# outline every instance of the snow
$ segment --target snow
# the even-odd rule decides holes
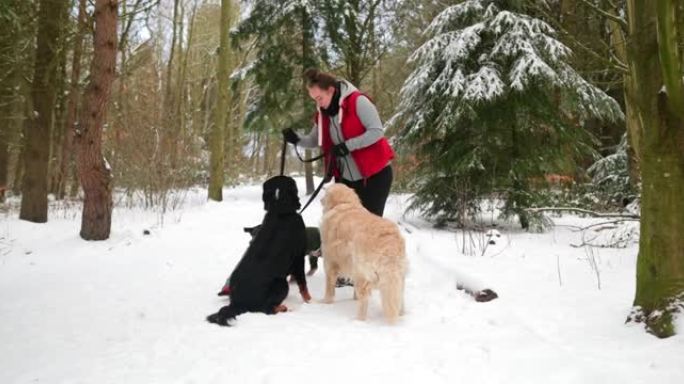
[[[408,195],[391,195],[386,216],[400,223],[407,245],[410,267],[406,289],[407,313],[396,326],[387,325],[382,318],[377,292],[373,297],[367,322],[354,321],[355,307],[351,288],[338,289],[336,304],[303,303],[294,288],[285,302],[292,311],[274,316],[245,314],[229,329],[206,323],[203,318],[227,302],[215,295],[250,240],[241,227],[257,224],[263,215],[260,184],[225,189],[223,203],[205,202],[206,190],[186,191],[184,207],[166,214],[163,227],[158,213],[136,209],[115,208],[111,239],[99,243],[79,239],[80,213],[74,208],[53,209],[48,224],[32,224],[4,214],[0,226],[0,383],[347,383],[351,382],[440,383],[684,383],[684,337],[680,335],[661,340],[646,333],[640,325],[624,324],[634,296],[636,247],[593,250],[593,262],[586,251],[569,246],[581,237],[568,226],[587,225],[591,220],[568,216],[554,219],[559,226],[543,235],[521,232],[514,225],[500,224],[495,245],[486,244],[484,234],[434,229],[418,215],[402,215]],[[455,287],[459,283],[496,290],[500,298],[480,304]],[[323,268],[308,280],[314,299],[323,298]],[[318,225],[321,205],[316,202],[303,215],[308,225]]]

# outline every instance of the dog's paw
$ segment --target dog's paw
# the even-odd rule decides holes
[[[222,326],[230,326],[228,319],[224,318],[223,318],[218,314],[220,313],[215,313],[206,317],[206,321],[210,323],[216,324]]]
[[[276,306],[273,308],[273,312],[274,314],[281,313],[289,311],[288,310],[287,306],[286,306],[282,304]]]
[[[329,298],[326,297],[319,301],[322,303],[327,304],[332,304],[334,302],[334,298],[331,297]]]
[[[307,303],[311,302],[312,298],[308,290],[304,290],[299,292],[303,300]]]

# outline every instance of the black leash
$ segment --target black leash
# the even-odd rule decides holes
[[[324,184],[328,182],[332,177],[332,164],[334,160],[334,156],[330,156],[330,159],[328,163],[326,168],[327,170],[326,174],[317,187],[307,202],[304,206],[299,212],[300,216],[304,210],[308,207],[318,194],[322,188]],[[323,156],[319,156],[319,158],[321,157]]]
[[[295,143],[294,146],[295,152],[300,161],[304,163],[310,163],[318,160],[324,157],[325,155],[326,154],[322,153],[320,155],[310,159],[303,159],[298,151],[297,146]]]
[[[324,184],[328,182],[332,177],[332,167],[334,159],[334,156],[330,156],[330,159],[327,165],[326,170],[326,174],[307,202],[304,206],[299,212],[299,214],[302,214],[304,210],[308,207],[318,194],[322,188]],[[281,159],[280,176],[284,175],[285,160],[286,156],[287,145],[287,141],[283,140],[283,144],[281,154]],[[310,163],[318,160],[325,157],[325,153],[310,159],[303,159],[299,153],[295,143],[295,152],[300,161],[306,163]]]

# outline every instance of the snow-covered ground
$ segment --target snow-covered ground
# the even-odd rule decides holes
[[[80,218],[77,209],[52,212],[49,224],[34,224],[17,220],[16,215],[0,217],[0,383],[363,383],[380,382],[407,383],[660,383],[684,383],[684,335],[661,340],[645,333],[639,325],[624,325],[634,295],[636,246],[625,249],[602,249],[591,252],[569,246],[580,242],[580,234],[562,225],[543,234],[524,233],[511,226],[501,226],[499,242],[482,252],[482,236],[435,229],[415,215],[402,216],[407,196],[391,195],[387,210],[389,219],[399,221],[407,241],[410,266],[406,290],[406,314],[396,326],[385,325],[375,292],[366,323],[354,320],[355,308],[351,288],[338,289],[336,303],[329,305],[316,302],[304,304],[294,288],[285,302],[292,311],[274,316],[246,314],[238,318],[233,328],[218,327],[203,320],[227,302],[215,295],[250,240],[241,228],[259,223],[263,215],[260,185],[226,189],[222,203],[205,203],[205,191],[189,191],[182,209],[167,213],[162,227],[157,214],[133,209],[115,209],[111,239],[103,242],[85,242],[78,237]],[[500,298],[488,303],[478,303],[455,287],[459,280],[494,289]],[[314,299],[322,299],[324,274],[322,268],[308,281]],[[320,205],[314,202],[304,215],[307,225],[319,225]],[[589,219],[567,216],[555,220],[558,224],[577,225],[589,223]]]

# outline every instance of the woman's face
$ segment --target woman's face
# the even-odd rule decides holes
[[[323,89],[316,85],[314,85],[310,87],[309,86],[308,91],[310,96],[316,103],[319,108],[325,109],[329,107],[335,91],[335,87],[331,87]]]

